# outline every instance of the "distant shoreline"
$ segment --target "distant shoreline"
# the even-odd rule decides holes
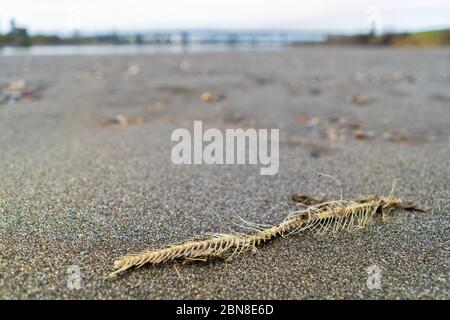
[[[119,34],[115,33],[86,36],[75,34],[71,37],[63,37],[55,35],[46,35],[42,34],[29,36],[26,29],[16,29],[5,35],[0,35],[0,47],[63,46],[79,46],[94,45],[98,46],[119,45],[188,46],[196,45],[223,46],[295,46],[307,44],[348,45],[381,46],[411,46],[415,47],[426,46],[450,46],[450,29],[435,30],[410,33],[385,33],[381,35],[373,33],[350,35],[343,35],[321,32],[311,32],[275,31],[271,32],[267,31],[242,32],[220,31],[162,32],[127,34]]]

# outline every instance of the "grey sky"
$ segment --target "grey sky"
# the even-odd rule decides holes
[[[450,0],[401,0],[355,1],[343,0],[339,1],[323,0],[306,1],[298,0],[125,0],[4,0],[0,0],[0,23],[2,32],[8,29],[8,19],[15,17],[20,25],[27,26],[32,32],[45,31],[67,32],[77,29],[84,31],[128,30],[195,28],[242,29],[283,29],[341,31],[366,31],[369,17],[374,18],[382,31],[392,30],[399,31],[450,27]]]

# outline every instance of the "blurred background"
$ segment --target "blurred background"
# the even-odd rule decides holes
[[[44,0],[37,3],[25,0],[10,2],[4,0],[0,14],[0,45],[91,44],[144,44],[177,45],[201,44],[232,45],[294,45],[300,43],[320,42],[394,45],[448,45],[449,12],[450,6],[447,1],[438,0],[428,1],[349,1],[316,1],[312,3],[303,3],[291,0],[258,2],[254,0],[240,1],[209,1],[203,0],[183,1],[171,0],[162,2],[133,0],[129,1],[108,1],[104,0],[71,2],[67,1]]]

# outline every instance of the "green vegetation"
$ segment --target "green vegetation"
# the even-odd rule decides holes
[[[369,34],[363,34],[351,36],[330,36],[325,43],[339,45],[374,45],[397,46],[421,46],[425,47],[436,46],[450,46],[450,29],[446,29],[444,30],[439,30],[422,32],[397,34],[393,33],[389,33],[379,36],[373,36]]]
[[[40,34],[32,36],[31,37],[31,42],[33,45],[46,44],[59,44],[62,42],[61,38],[55,35],[45,35]]]
[[[419,32],[406,35],[402,35],[394,37],[392,45],[409,46],[450,46],[450,29],[445,30],[439,30],[423,32]]]

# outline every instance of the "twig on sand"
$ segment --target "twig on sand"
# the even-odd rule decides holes
[[[181,278],[180,272],[179,271],[175,263],[174,265],[173,265],[176,272],[179,278]]]

